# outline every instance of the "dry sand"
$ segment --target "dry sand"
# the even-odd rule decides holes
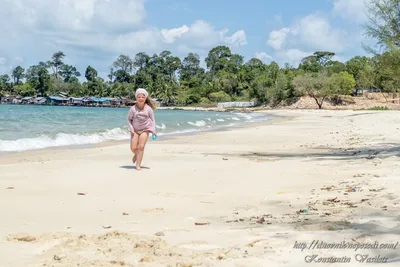
[[[317,261],[327,257],[349,257],[350,263],[323,264],[323,266],[360,266],[356,259],[368,261],[379,255],[385,266],[400,266],[400,243],[394,248],[324,249],[320,247],[309,247],[312,242],[347,242],[360,245],[376,242],[394,244],[399,241],[399,165],[400,117],[397,111],[355,111],[281,110],[267,112],[284,117],[268,123],[228,131],[205,133],[162,141],[149,141],[145,153],[144,164],[147,168],[139,173],[133,168],[128,144],[83,149],[55,149],[0,156],[0,267],[29,266],[220,266],[313,266],[307,260]]]

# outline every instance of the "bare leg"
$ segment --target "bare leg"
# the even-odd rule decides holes
[[[135,155],[137,154],[138,142],[139,135],[135,133],[136,134],[132,134],[131,132],[131,142],[130,144],[131,150],[134,154],[133,159],[132,157],[132,162],[135,163],[136,161],[137,156]]]
[[[142,158],[143,160],[144,149],[148,139],[148,133],[146,132],[144,132],[139,135],[137,151],[136,156],[137,154],[137,159],[136,168],[138,171],[142,170],[141,168]]]

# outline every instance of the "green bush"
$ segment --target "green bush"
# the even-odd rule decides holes
[[[368,109],[369,110],[390,110],[389,107],[385,106],[377,106],[373,107]]]
[[[209,99],[214,102],[229,102],[231,101],[231,97],[226,92],[222,91],[217,91],[219,92],[214,92],[209,94]]]
[[[213,102],[211,100],[205,97],[201,97],[199,102],[201,103],[199,104],[210,104]]]

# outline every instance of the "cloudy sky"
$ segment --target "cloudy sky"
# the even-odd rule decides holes
[[[296,66],[301,59],[317,50],[328,50],[336,53],[339,60],[344,61],[355,55],[366,55],[361,44],[365,41],[361,25],[366,21],[364,0],[233,0],[68,0],[0,0],[0,22],[2,33],[0,37],[0,73],[9,73],[13,67],[20,65],[26,68],[33,64],[50,59],[54,52],[63,51],[66,55],[65,62],[74,65],[83,73],[87,66],[91,65],[98,70],[100,76],[106,77],[112,63],[121,53],[132,56],[139,52],[151,54],[167,50],[182,58],[190,52],[197,52],[203,60],[210,49],[218,45],[227,45],[236,53],[244,55],[246,60],[256,56],[266,62],[276,61],[281,65],[286,62]]]

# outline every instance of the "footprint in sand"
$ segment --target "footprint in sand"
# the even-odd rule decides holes
[[[155,208],[151,209],[144,209],[141,211],[147,214],[154,214],[152,213],[160,214],[165,213],[164,209],[162,208]]]
[[[158,193],[153,193],[153,195],[158,196],[160,196],[172,198],[200,198],[207,197],[207,195],[194,195],[185,194],[187,195],[174,193],[166,192],[156,192]]]

